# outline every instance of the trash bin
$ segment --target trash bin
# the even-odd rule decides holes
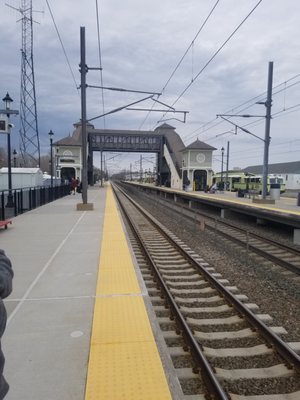
[[[243,198],[244,196],[244,191],[240,189],[239,188],[237,194],[239,198]]]
[[[273,200],[279,200],[280,198],[280,184],[276,184],[278,183],[274,184],[271,184],[270,187],[270,198]]]
[[[300,206],[300,193],[298,193],[297,196],[297,206]]]

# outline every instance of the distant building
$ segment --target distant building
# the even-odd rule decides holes
[[[79,122],[74,124],[75,129],[72,135],[66,137],[53,143],[54,154],[55,176],[63,181],[69,181],[73,178],[82,177],[82,154],[81,150],[82,146],[81,127],[81,123]],[[94,127],[89,124],[88,123],[89,127]]]
[[[95,129],[93,125],[88,123],[87,125],[88,145],[88,183],[93,184],[93,151],[146,152],[150,152],[157,153],[157,162],[155,168],[158,182],[162,185],[176,189],[181,189],[189,187],[190,190],[204,190],[211,185],[212,179],[212,152],[217,149],[198,140],[186,147],[185,147],[180,135],[176,132],[174,127],[165,123],[158,127],[153,131],[144,131],[100,129]],[[53,143],[55,172],[55,177],[64,180],[70,180],[71,178],[82,177],[82,148],[81,121],[74,124],[75,129],[72,134],[64,138]]]
[[[12,189],[16,189],[32,187],[43,186],[43,173],[41,169],[37,168],[11,168],[12,178]],[[4,167],[0,169],[0,190],[8,190],[8,167]]]
[[[295,161],[293,162],[271,164],[268,165],[268,174],[276,175],[282,177],[285,185],[286,190],[300,190],[300,161]],[[257,175],[260,174],[261,176],[263,165],[256,165],[254,166],[249,166],[243,169],[244,172],[252,173]]]

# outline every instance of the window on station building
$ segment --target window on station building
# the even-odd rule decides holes
[[[67,156],[70,157],[71,156],[72,158],[73,154],[71,150],[66,150],[63,152],[63,156]]]

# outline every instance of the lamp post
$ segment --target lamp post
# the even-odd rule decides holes
[[[50,166],[51,183],[51,192],[53,189],[53,138],[52,138],[54,134],[52,130],[50,130],[48,134],[50,139],[50,161],[51,167]]]
[[[14,208],[14,204],[12,192],[12,182],[11,161],[11,145],[10,136],[11,132],[12,124],[9,123],[9,119],[11,114],[16,114],[20,113],[16,110],[12,110],[11,108],[11,104],[13,101],[8,92],[7,92],[6,96],[2,99],[4,103],[5,108],[2,110],[0,110],[0,114],[6,114],[7,118],[7,126],[6,130],[7,136],[7,142],[8,164],[8,194],[6,207],[10,208]]]
[[[15,169],[16,167],[16,158],[17,152],[14,148],[13,153],[14,167]]]
[[[221,162],[221,191],[223,188],[223,168],[224,152],[224,147],[222,147],[221,150],[222,157]]]

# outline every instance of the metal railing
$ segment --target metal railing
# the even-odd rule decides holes
[[[41,206],[60,198],[70,194],[70,188],[69,184],[60,184],[62,185],[49,186],[27,187],[28,188],[13,189],[11,193],[13,197],[13,207],[7,207],[9,192],[8,190],[0,191],[0,220],[4,220],[16,216],[25,212]]]

